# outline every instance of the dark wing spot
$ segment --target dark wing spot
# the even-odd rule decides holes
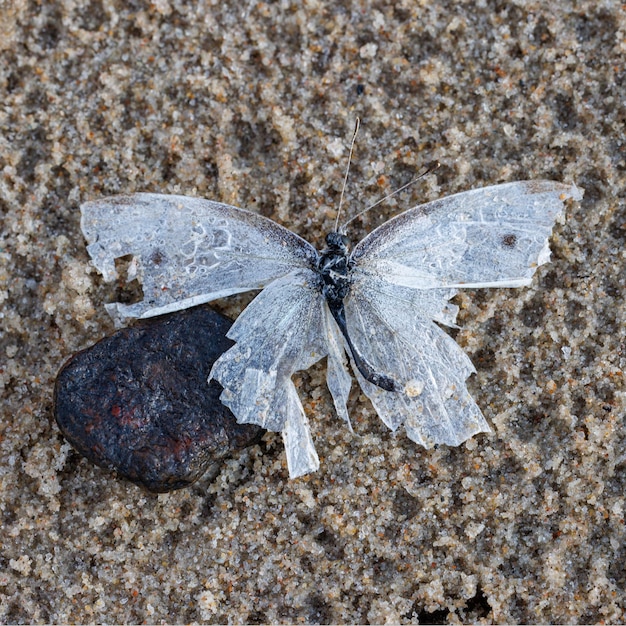
[[[162,264],[165,259],[165,256],[161,250],[157,249],[152,252],[152,253],[149,259],[150,263],[156,266],[158,266]]]
[[[501,242],[504,247],[511,248],[515,247],[515,246],[517,242],[517,236],[514,234],[507,234],[502,237]]]

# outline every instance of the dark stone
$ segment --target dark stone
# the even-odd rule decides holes
[[[132,327],[122,329],[69,359],[58,374],[55,387],[55,418],[64,436],[77,451],[101,467],[112,470],[153,492],[171,491],[193,483],[213,464],[236,450],[257,443],[265,431],[256,425],[238,425],[233,415],[218,399],[222,388],[214,380],[208,385],[207,380],[213,362],[233,344],[225,335],[233,322],[205,305],[183,311],[138,322]]]

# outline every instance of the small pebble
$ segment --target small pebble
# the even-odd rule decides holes
[[[129,328],[124,328],[71,357],[64,365],[57,376],[54,401],[57,424],[65,437],[78,452],[101,467],[112,470],[153,492],[163,492],[185,487],[198,479],[209,466],[237,450],[257,443],[265,431],[256,425],[238,424],[232,414],[218,399],[222,388],[214,381],[208,384],[207,379],[213,363],[233,343],[225,336],[232,322],[206,305],[142,321]]]

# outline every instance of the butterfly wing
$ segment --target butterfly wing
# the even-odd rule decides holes
[[[361,386],[382,419],[393,431],[403,423],[410,438],[426,447],[439,443],[458,445],[476,433],[491,430],[466,388],[465,380],[475,369],[460,347],[434,321],[453,326],[458,309],[447,301],[462,287],[510,287],[528,284],[537,267],[549,260],[548,238],[555,220],[562,212],[565,198],[581,199],[583,193],[577,187],[548,181],[530,181],[494,186],[455,195],[414,208],[385,223],[361,241],[353,251],[353,280],[346,304],[347,326],[354,343],[371,366],[398,382],[399,391],[388,392],[368,382],[354,369]]]
[[[581,200],[583,192],[575,186],[549,181],[522,181],[482,188],[446,197],[411,209],[390,220],[365,237],[353,250],[352,259],[357,264],[356,273],[382,275],[395,284],[424,289],[441,288],[517,287],[529,284],[538,266],[549,261],[548,239],[555,221],[562,213],[565,199]]]
[[[140,193],[126,196],[115,196],[83,204],[81,226],[88,243],[87,250],[106,281],[116,279],[115,259],[129,254],[134,257],[138,274],[142,281],[144,300],[130,305],[115,303],[106,306],[118,324],[128,318],[148,317],[186,308],[232,294],[260,288],[297,268],[314,268],[318,254],[309,243],[272,221],[249,211],[203,199],[182,196]]]
[[[372,402],[379,416],[390,429],[395,430],[403,423],[409,438],[428,448],[438,443],[458,445],[475,434],[490,430],[480,410],[467,391],[465,379],[475,371],[469,359],[452,338],[431,320],[436,319],[443,323],[453,324],[457,309],[446,302],[456,291],[446,289],[418,290],[394,285],[379,277],[365,282],[354,283],[346,303],[346,321],[353,342],[367,361],[377,372],[389,376],[396,382],[397,390],[392,392],[386,391],[364,379],[357,368],[353,368],[362,389]]]
[[[147,317],[182,309],[232,294],[265,287],[239,317],[227,335],[237,343],[216,361],[210,375],[223,386],[222,400],[232,411],[240,423],[254,423],[271,430],[282,432],[291,478],[315,471],[319,464],[304,411],[291,378],[296,371],[306,369],[324,356],[328,356],[328,381],[338,413],[348,422],[346,403],[351,381],[344,362],[343,340],[330,315],[315,270],[319,253],[306,241],[272,221],[242,209],[197,198],[155,194],[135,194],[108,198],[83,204],[81,226],[89,244],[87,249],[95,265],[108,281],[116,279],[115,259],[132,254],[143,287],[144,301],[130,305],[115,303],[106,307],[118,323],[127,318]]]
[[[319,467],[319,461],[312,442],[306,417],[291,377],[296,371],[307,369],[328,353],[325,323],[326,305],[319,288],[319,278],[312,270],[300,269],[271,283],[248,306],[235,321],[227,335],[237,343],[214,363],[209,379],[216,379],[224,388],[220,399],[237,417],[239,423],[253,423],[270,430],[282,432],[285,445],[289,471],[292,478],[314,471]]]

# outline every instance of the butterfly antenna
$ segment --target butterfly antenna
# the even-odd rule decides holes
[[[336,218],[334,231],[337,232],[339,220],[339,217],[341,212],[344,196],[344,194],[347,183],[353,152],[356,139],[359,130],[360,124],[360,118],[356,117],[355,127],[351,143],[348,161],[345,174],[338,208]]]
[[[414,179],[387,195],[377,201],[373,204],[362,210],[355,215],[349,220],[342,225],[342,230],[345,230],[349,224],[365,213],[403,191],[418,181],[425,176],[439,168],[441,164],[437,161],[428,166],[427,169]]]

